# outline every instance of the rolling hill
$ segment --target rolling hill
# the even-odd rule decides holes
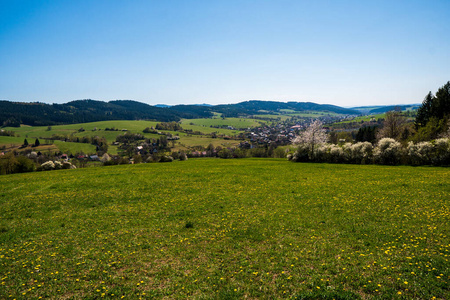
[[[0,101],[0,123],[4,126],[18,126],[22,124],[34,126],[41,126],[113,120],[150,120],[167,122],[172,121],[178,121],[183,118],[187,119],[212,117],[214,113],[219,113],[226,117],[236,117],[272,113],[278,114],[283,110],[291,110],[296,112],[313,111],[325,111],[339,114],[352,115],[360,115],[359,111],[332,105],[325,105],[308,102],[284,102],[253,100],[240,103],[210,106],[206,105],[179,105],[163,107],[150,105],[132,100],[116,100],[107,102],[88,99],[86,100],[77,100],[62,104],[28,103],[5,101]]]

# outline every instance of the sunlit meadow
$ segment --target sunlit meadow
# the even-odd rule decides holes
[[[246,159],[238,160],[198,159],[181,162],[117,166],[8,175],[0,177],[0,299],[121,299],[157,298],[176,299],[258,299],[262,298],[333,299],[449,299],[450,168],[311,164],[297,163],[274,159]]]

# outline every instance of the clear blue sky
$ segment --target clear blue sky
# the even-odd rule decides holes
[[[421,103],[428,91],[433,92],[450,80],[450,0],[437,1],[391,0],[387,1],[255,0],[195,0],[133,1],[93,0],[89,1],[0,0],[0,99],[15,101],[58,103],[87,98],[99,100],[131,99],[151,104],[232,103],[253,99],[287,101],[307,101],[347,106]]]

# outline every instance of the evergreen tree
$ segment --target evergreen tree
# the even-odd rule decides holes
[[[449,81],[442,87],[436,92],[436,96],[432,106],[432,116],[439,118],[437,119],[442,119],[446,117],[450,114],[450,81]]]
[[[425,98],[422,103],[417,112],[415,123],[416,128],[422,127],[426,125],[430,118],[431,112],[432,103],[435,99],[434,95],[430,91]]]
[[[29,144],[27,140],[28,139],[24,139],[24,143],[23,144],[24,146],[28,146]]]
[[[358,142],[366,142],[375,143],[376,139],[376,136],[377,126],[367,126],[359,129],[355,137],[355,140]]]
[[[416,128],[425,127],[432,117],[437,118],[438,120],[446,118],[450,115],[450,81],[449,81],[437,91],[435,97],[430,91],[425,98],[421,106],[418,110],[415,122]]]
[[[40,145],[39,139],[37,138],[36,137],[35,145],[36,147]]]

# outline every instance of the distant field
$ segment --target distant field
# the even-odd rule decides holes
[[[278,115],[274,114],[269,114],[267,115],[257,115],[254,117],[260,118],[264,118],[277,120],[278,119],[284,121],[292,117],[287,115],[281,114]]]
[[[224,147],[231,147],[236,146],[241,142],[238,140],[227,140],[202,136],[193,135],[191,136],[186,136],[181,139],[180,140],[178,144],[180,144],[185,145],[190,147],[197,146],[203,146],[205,147],[211,144],[215,147],[219,146]]]
[[[122,128],[132,132],[141,132],[147,127],[155,127],[158,122],[144,121],[119,121],[107,121],[88,123],[65,125],[59,125],[51,126],[51,130],[48,130],[48,126],[22,126],[19,128],[14,127],[4,128],[7,130],[13,131],[20,136],[22,143],[24,138],[29,137],[29,139],[34,139],[39,137],[48,138],[55,134],[60,135],[72,135],[80,137],[85,136],[101,136],[106,138],[110,142],[114,141],[117,135],[123,133]],[[112,128],[114,127],[120,131],[105,131],[106,128]],[[77,131],[82,128],[86,131],[81,132]],[[93,131],[95,127],[98,130]]]
[[[132,131],[141,131],[147,127],[155,126],[159,122],[143,121],[124,121],[120,120],[118,121],[107,121],[88,123],[65,125],[61,125],[51,126],[51,130],[47,130],[49,126],[37,126],[33,127],[29,126],[22,126],[19,128],[12,127],[4,129],[13,131],[22,136],[26,134],[31,137],[50,137],[54,134],[69,134],[75,132],[81,128],[86,130],[83,134],[89,134],[95,128],[103,130],[106,128],[116,128],[120,130],[125,129]],[[106,134],[103,131],[102,134]]]
[[[242,128],[256,127],[261,126],[260,122],[264,122],[262,121],[253,119],[243,118],[224,118],[226,119],[218,118],[212,118],[208,119],[186,119],[182,120],[182,126],[192,123],[195,125],[206,126],[206,127],[215,126],[231,126],[237,129]]]
[[[141,132],[147,127],[155,127],[158,122],[144,121],[105,121],[89,123],[52,126],[49,131],[47,126],[34,127],[28,126],[23,126],[19,128],[4,128],[15,132],[16,137],[6,137],[0,136],[0,146],[4,146],[9,147],[13,146],[17,147],[23,144],[25,137],[31,145],[37,138],[50,138],[53,134],[79,137],[90,136],[98,136],[106,138],[109,144],[108,154],[117,154],[117,146],[110,145],[115,141],[117,136],[129,132],[142,134],[147,138],[158,139],[160,136],[156,134],[145,133]],[[224,123],[256,126],[257,122],[252,119],[235,119],[231,118],[226,120],[218,119],[206,119],[184,120],[182,126],[185,129],[202,132],[204,134],[214,133],[231,136],[241,133],[243,131],[214,128],[201,124],[224,124]],[[212,139],[208,137],[200,136],[189,136],[185,133],[163,130],[174,135],[179,135],[181,139],[175,143],[190,146],[206,146],[211,143],[216,146],[231,145],[237,145],[240,141],[228,141],[220,138]],[[92,145],[77,143],[67,143],[55,141],[54,144],[61,152],[74,153],[81,151],[85,153],[94,153],[96,148]],[[119,131],[105,131],[106,128],[115,128]],[[198,125],[189,125],[194,120]],[[175,149],[186,149],[176,145]],[[84,131],[78,132],[82,127]],[[43,143],[44,139],[39,141]]]
[[[72,154],[76,153],[80,153],[82,152],[87,154],[94,153],[96,152],[96,148],[94,145],[82,143],[76,143],[60,141],[54,141],[55,146],[63,153],[72,153]]]
[[[15,145],[22,145],[24,142],[25,137],[16,137],[4,136],[0,136],[0,145],[6,145],[8,146],[12,144]],[[30,139],[29,143],[33,143],[35,141]]]
[[[276,115],[266,115],[274,118],[279,117],[283,118],[283,120],[284,120],[291,117],[297,117],[312,118],[316,118],[324,116],[337,116],[341,115],[333,112],[319,111],[309,111],[299,112],[294,110],[288,109],[282,109],[279,111],[283,113],[284,114]],[[263,115],[257,115],[260,116],[265,116]]]
[[[362,121],[367,122],[373,119],[376,121],[377,120],[383,118],[385,118],[385,113],[381,114],[379,114],[363,116],[354,118],[352,119],[339,122],[335,123],[336,124],[341,124],[352,123],[356,122],[357,123]]]
[[[195,132],[197,131],[202,133],[203,134],[209,134],[214,132],[218,134],[231,136],[234,135],[241,133],[243,131],[238,130],[234,130],[219,128],[213,128],[208,126],[200,125],[190,125],[188,121],[187,123],[183,122],[181,125],[183,129],[187,130],[191,130]]]
[[[296,297],[316,299],[449,299],[450,214],[449,210],[450,172],[449,168],[311,164],[294,163],[278,159],[191,159],[184,162],[130,165],[7,175],[0,176],[0,299],[78,299],[117,298],[132,299],[145,298],[168,299],[275,299]]]
[[[308,118],[316,118],[324,116],[337,116],[341,115],[336,113],[330,112],[318,112],[314,111],[316,112],[303,112],[293,113],[289,113],[288,116],[294,116]]]
[[[381,113],[383,114],[378,114],[362,116],[358,117],[352,119],[339,122],[335,123],[336,125],[343,124],[353,123],[368,122],[372,120],[378,121],[376,120],[380,119],[384,119],[386,117],[386,113]],[[408,120],[411,121],[414,119],[410,117],[409,116]]]

